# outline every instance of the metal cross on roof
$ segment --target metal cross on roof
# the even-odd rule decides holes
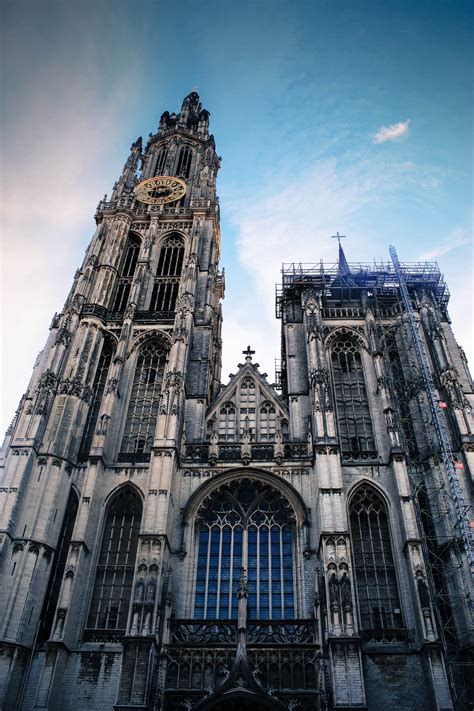
[[[339,244],[340,244],[340,240],[343,238],[347,238],[346,237],[345,235],[339,235],[338,231],[335,235],[330,238],[337,239]]]

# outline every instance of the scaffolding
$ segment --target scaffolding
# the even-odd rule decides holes
[[[297,263],[283,263],[282,268],[282,282],[276,286],[276,317],[281,318],[284,295],[290,290],[312,287],[319,289],[323,297],[323,303],[333,300],[350,300],[359,296],[361,290],[377,291],[378,299],[384,301],[387,307],[399,301],[400,285],[400,274],[390,262],[358,263],[348,263],[349,274],[341,274],[339,263],[325,264],[322,260],[317,264]],[[399,265],[406,283],[411,288],[426,288],[432,293],[438,305],[444,310],[447,306],[450,296],[448,288],[436,262],[406,262]]]
[[[372,306],[391,393],[402,437],[422,547],[432,591],[432,600],[452,694],[456,709],[466,711],[472,708],[468,688],[474,677],[474,671],[467,652],[472,634],[472,575],[474,563],[469,511],[457,473],[463,465],[461,452],[457,453],[455,419],[449,409],[450,398],[436,369],[432,370],[420,331],[420,325],[414,310],[420,306],[419,295],[424,291],[430,296],[446,319],[449,291],[437,264],[430,262],[400,262],[395,249],[390,247],[391,262],[352,263],[342,272],[339,263],[326,264],[322,261],[315,264],[289,263],[282,266],[282,283],[276,287],[276,316],[287,319],[284,308],[305,289],[313,287],[321,294],[322,317],[327,318],[364,318],[365,311],[361,303],[362,292],[366,292]]]

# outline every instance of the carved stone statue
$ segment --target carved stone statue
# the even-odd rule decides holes
[[[144,582],[143,578],[139,578],[135,586],[134,597],[134,603],[139,603],[137,604],[143,603],[144,595]]]
[[[430,600],[428,588],[425,581],[423,577],[419,576],[417,584],[420,603],[422,608],[430,608]]]
[[[335,572],[333,572],[330,577],[328,585],[329,591],[329,599],[331,605],[340,605],[340,596],[339,581]]]
[[[150,578],[147,583],[146,594],[146,603],[154,603],[155,599],[156,589],[156,582],[154,578]]]
[[[344,609],[348,610],[352,609],[352,604],[351,585],[349,577],[345,570],[340,580],[340,591],[341,601]]]

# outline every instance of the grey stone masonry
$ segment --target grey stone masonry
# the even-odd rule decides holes
[[[346,264],[284,265],[277,293],[277,314],[281,321],[282,348],[278,387],[269,383],[248,345],[227,384],[221,382],[223,272],[220,268],[220,214],[215,180],[221,163],[199,95],[191,91],[178,113],[163,112],[156,133],[134,142],[110,197],[100,201],[95,216],[97,226],[62,311],[54,316],[49,335],[1,450],[0,502],[0,710],[109,711],[242,708],[255,709],[469,709],[469,662],[472,658],[472,590],[464,552],[456,532],[456,509],[449,495],[449,474],[429,415],[427,393],[393,267]],[[468,502],[474,464],[473,393],[466,361],[451,332],[447,310],[448,290],[436,265],[404,265],[409,294],[450,438],[459,483]]]

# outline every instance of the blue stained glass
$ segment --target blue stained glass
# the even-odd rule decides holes
[[[247,528],[247,540],[246,563],[249,593],[248,602],[248,616],[255,620],[257,613],[257,598],[259,602],[259,617],[267,620],[270,616],[270,595],[272,603],[272,618],[282,617],[282,595],[285,595],[284,605],[285,617],[291,617],[294,611],[293,532],[287,523],[282,529],[278,524],[271,527],[264,525],[267,515],[275,521],[283,523],[285,514],[274,494],[269,493],[260,501],[261,511],[253,511],[252,520],[260,522],[260,528],[253,524]],[[227,524],[221,528],[216,522],[211,528],[203,527],[199,533],[195,612],[196,617],[202,618],[204,593],[207,584],[208,596],[206,616],[210,618],[228,618],[230,602],[233,617],[237,616],[237,591],[243,557],[243,525],[238,525],[233,529]],[[231,499],[224,496],[224,500],[214,500],[214,509],[209,511],[211,521],[217,521],[216,511],[233,511]],[[252,502],[258,490],[252,484]],[[246,508],[253,506],[250,501]],[[236,487],[234,495],[240,490]],[[282,572],[284,581],[282,586]]]

